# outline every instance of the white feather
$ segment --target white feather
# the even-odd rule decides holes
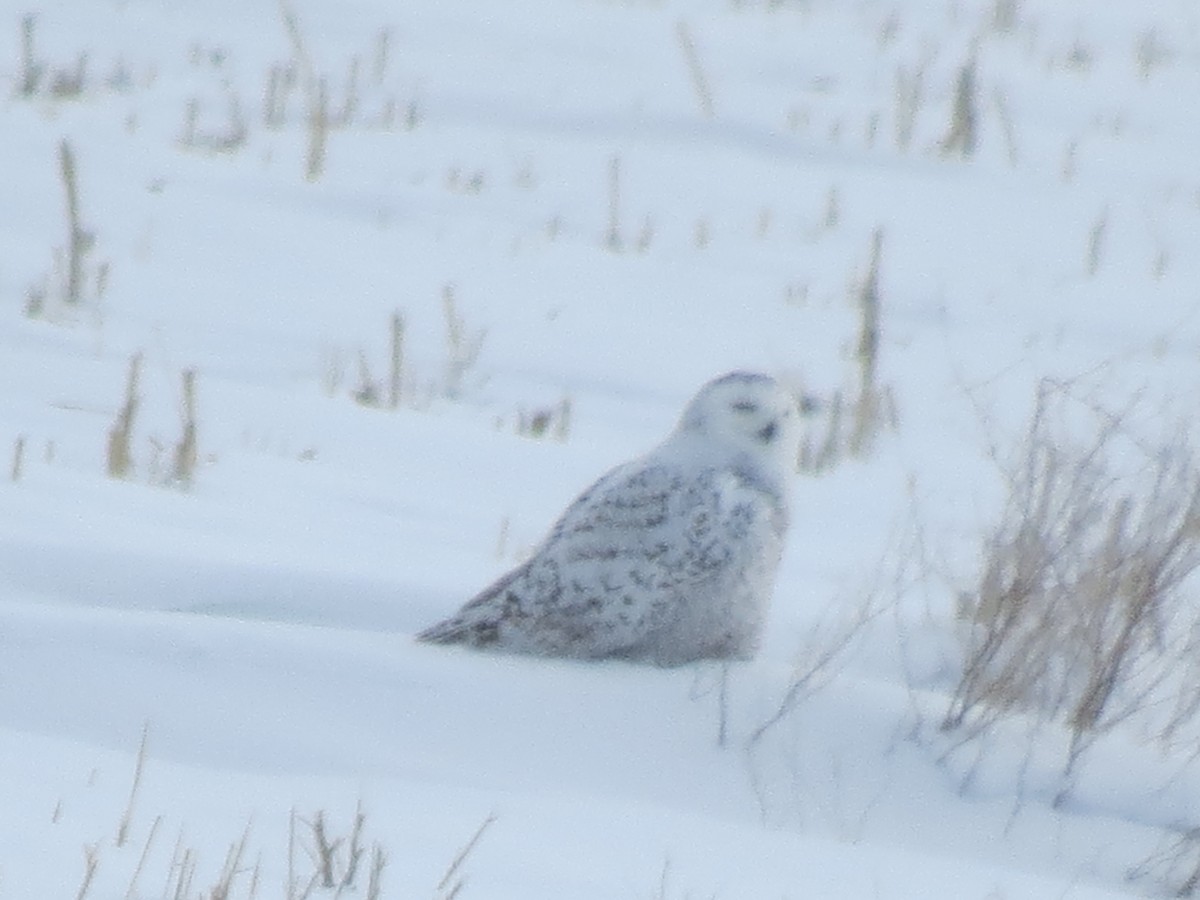
[[[798,412],[795,397],[768,376],[738,372],[707,383],[687,407],[676,430],[656,449],[607,473],[570,505],[530,560],[484,590],[453,617],[419,634],[419,641],[463,644],[508,652],[593,659],[616,658],[673,666],[700,659],[748,658],[757,649],[787,529],[787,482],[795,464],[798,439]]]

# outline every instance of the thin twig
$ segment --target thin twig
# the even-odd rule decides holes
[[[162,821],[162,815],[156,817],[150,829],[126,891],[125,900],[133,900],[137,895],[137,882],[144,867],[158,829]]]
[[[680,20],[676,27],[676,33],[688,70],[701,112],[705,118],[710,119],[714,118],[714,110],[713,95],[688,25],[684,20]]]
[[[135,803],[140,785],[146,757],[149,726],[148,722],[144,723],[142,735],[136,759],[134,773],[126,808],[119,824],[115,842],[117,847],[123,847],[127,839],[129,830],[131,826]]]
[[[493,823],[496,819],[495,814],[489,814],[482,822],[473,835],[459,851],[447,869],[437,887],[438,892],[446,890],[468,857],[480,840],[485,832]],[[457,886],[449,889],[452,897],[462,884],[460,880]]]

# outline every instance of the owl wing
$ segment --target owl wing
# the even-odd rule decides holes
[[[646,556],[646,548],[668,518],[672,488],[678,484],[678,473],[665,466],[647,466],[634,462],[611,470],[568,506],[534,556],[480,592],[455,615],[418,634],[418,640],[433,643],[459,643],[549,655],[607,655],[582,651],[607,630],[606,646],[621,641],[609,607],[629,581],[623,572],[632,558]],[[630,618],[627,628],[636,629],[639,624]]]
[[[418,634],[418,640],[434,643],[458,643],[548,655],[607,656],[646,627],[646,618],[654,613],[652,598],[662,593],[672,576],[656,562],[672,553],[671,518],[678,515],[680,474],[676,466],[635,462],[614,469],[591,486],[568,507],[532,558],[485,589],[452,617]]]
[[[604,476],[568,507],[534,557],[480,593],[455,616],[419,635],[420,640],[439,643],[461,643],[528,653],[576,657],[639,656],[639,646],[675,616],[693,589],[730,563],[729,518],[745,514],[738,504],[722,510],[718,472],[708,471],[696,474],[670,460],[647,459],[624,465]]]

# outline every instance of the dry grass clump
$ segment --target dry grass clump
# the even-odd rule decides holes
[[[189,369],[182,372],[181,417],[181,436],[170,450],[170,462],[164,465],[161,458],[167,450],[167,446],[153,436],[149,440],[152,450],[151,459],[141,468],[149,483],[187,488],[193,483],[199,464],[197,415],[196,408],[196,371]],[[108,432],[105,459],[108,477],[116,479],[131,479],[139,472],[134,450],[134,440],[138,416],[142,401],[140,388],[143,358],[141,353],[135,353],[130,359],[126,382],[124,399]]]
[[[48,62],[37,51],[35,36],[37,25],[37,17],[33,12],[22,15],[20,45],[15,82],[15,95],[21,99],[29,100],[40,96],[55,100],[71,100],[79,98],[87,87],[88,58],[86,53],[81,51],[68,63],[59,65]]]
[[[676,22],[676,36],[682,52],[692,86],[695,93],[700,111],[705,119],[713,119],[715,114],[712,88],[688,25],[683,19]]]
[[[940,152],[943,157],[969,159],[974,155],[978,144],[979,115],[978,110],[977,61],[973,55],[959,70],[955,85],[950,126],[940,144]]]
[[[564,396],[558,403],[542,405],[527,409],[522,407],[517,414],[514,429],[517,434],[538,440],[547,439],[564,442],[569,438],[572,413],[572,404],[570,396]]]
[[[132,474],[133,464],[131,445],[133,429],[140,401],[139,384],[142,356],[138,353],[131,357],[126,385],[125,398],[108,436],[106,459],[107,474],[112,478],[127,478]]]
[[[442,302],[446,333],[446,356],[443,380],[443,395],[449,399],[459,399],[463,393],[465,378],[478,361],[486,335],[486,329],[469,329],[458,308],[455,289],[452,284],[447,284],[442,291]]]
[[[181,438],[174,448],[171,480],[184,487],[190,485],[194,478],[198,462],[195,386],[195,370],[184,370],[182,377],[182,405]]]
[[[188,826],[181,822],[173,848],[159,840],[172,816],[160,813],[147,823],[137,814],[143,778],[151,760],[147,751],[150,727],[145,725],[137,752],[128,800],[113,831],[82,845],[82,867],[74,900],[158,898],[165,900],[256,900],[275,897],[281,900],[380,900],[385,896],[431,896],[438,900],[451,900],[462,895],[468,882],[467,865],[497,816],[488,814],[465,841],[458,846],[436,885],[426,885],[423,892],[408,884],[399,894],[385,892],[384,877],[391,857],[382,843],[369,837],[373,829],[361,800],[350,819],[338,822],[324,808],[306,814],[290,811],[285,842],[257,839],[251,818],[228,843],[210,836],[198,843],[187,837]],[[61,799],[53,811],[53,824],[67,828],[63,803]]]
[[[454,285],[446,284],[440,296],[445,330],[445,354],[441,367],[440,377],[432,381],[417,378],[406,364],[406,319],[399,310],[391,315],[388,333],[388,356],[385,364],[386,375],[377,377],[364,349],[357,352],[358,379],[352,391],[353,398],[363,406],[393,410],[403,407],[422,408],[435,398],[456,401],[462,399],[475,373],[487,333],[485,328],[470,327],[459,309]],[[336,396],[342,389],[346,374],[342,354],[335,350],[327,361],[324,386],[328,396]]]
[[[1200,561],[1200,473],[1184,434],[1150,447],[1133,439],[1124,419],[1075,400],[1067,386],[1047,382],[1041,386],[1032,418],[1013,466],[1005,469],[1007,499],[999,520],[984,540],[978,584],[961,609],[964,665],[942,725],[971,737],[984,733],[1001,718],[1015,713],[1062,725],[1069,734],[1062,800],[1077,762],[1097,738],[1124,721],[1136,720],[1142,732],[1168,742],[1193,723],[1200,706],[1200,608],[1188,584]],[[1065,423],[1082,413],[1094,423],[1084,440],[1067,435]]]
[[[12,462],[10,472],[10,481],[15,483],[21,480],[23,469],[26,440],[23,435],[19,435],[14,442],[14,446]]]
[[[348,833],[338,836],[330,832],[326,813],[321,809],[310,817],[298,817],[293,810],[289,825],[287,900],[307,900],[312,897],[330,894],[339,898],[347,893],[358,893],[361,885],[367,900],[377,900],[381,895],[382,874],[387,862],[387,855],[379,843],[372,845],[369,856],[362,839],[366,816],[360,802]],[[296,848],[302,846],[310,864],[311,871],[305,876],[301,876],[297,867]],[[365,884],[360,876],[365,869]],[[297,822],[303,826],[298,832]]]
[[[93,263],[92,256],[96,243],[96,233],[81,223],[78,170],[75,153],[69,141],[63,138],[58,147],[58,168],[65,195],[65,246],[53,248],[53,271],[39,283],[30,285],[26,292],[25,313],[32,318],[68,315],[89,299],[100,300],[105,295],[108,279],[108,262]]]
[[[854,286],[851,299],[858,316],[858,329],[852,352],[854,376],[848,399],[840,390],[819,410],[824,424],[813,428],[803,441],[797,463],[797,470],[811,474],[819,474],[830,469],[846,458],[862,459],[870,456],[881,434],[898,427],[898,415],[891,387],[880,380],[879,365],[882,328],[880,272],[884,232],[878,227],[872,234],[866,270]]]

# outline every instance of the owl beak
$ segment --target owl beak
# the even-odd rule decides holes
[[[758,437],[762,443],[767,444],[771,443],[774,439],[778,430],[778,422],[772,421],[757,432]]]

